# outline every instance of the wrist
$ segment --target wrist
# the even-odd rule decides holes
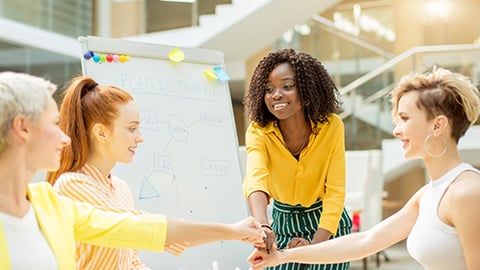
[[[280,260],[280,264],[289,263],[287,262],[292,262],[295,260],[292,260],[288,259],[292,256],[291,253],[292,249],[277,249]]]

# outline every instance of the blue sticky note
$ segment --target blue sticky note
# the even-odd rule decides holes
[[[222,67],[214,67],[213,69],[215,73],[220,81],[226,81],[230,80],[230,78],[226,72],[224,71]]]

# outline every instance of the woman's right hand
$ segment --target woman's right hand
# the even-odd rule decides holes
[[[233,224],[232,224],[235,231],[236,235],[235,239],[245,242],[249,242],[254,245],[258,245],[262,243],[265,236],[264,231],[259,222],[258,222],[252,217],[248,217],[238,222]]]

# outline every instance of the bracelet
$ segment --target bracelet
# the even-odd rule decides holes
[[[273,231],[272,227],[270,225],[266,224],[262,224],[261,227],[263,228],[267,228],[272,231]]]

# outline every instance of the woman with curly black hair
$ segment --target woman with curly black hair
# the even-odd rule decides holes
[[[341,120],[336,114],[340,107],[339,92],[327,71],[319,61],[307,53],[297,52],[292,49],[283,49],[269,54],[260,61],[253,74],[249,90],[244,102],[249,111],[250,123],[246,135],[247,167],[243,185],[243,191],[252,214],[262,224],[268,237],[264,246],[269,250],[275,242],[279,249],[309,245],[350,233],[352,221],[344,208],[345,188],[345,159],[344,128]],[[269,269],[349,269],[349,262],[335,265],[308,265],[296,263],[290,263]],[[273,202],[272,224],[269,222],[266,210],[271,198]]]

